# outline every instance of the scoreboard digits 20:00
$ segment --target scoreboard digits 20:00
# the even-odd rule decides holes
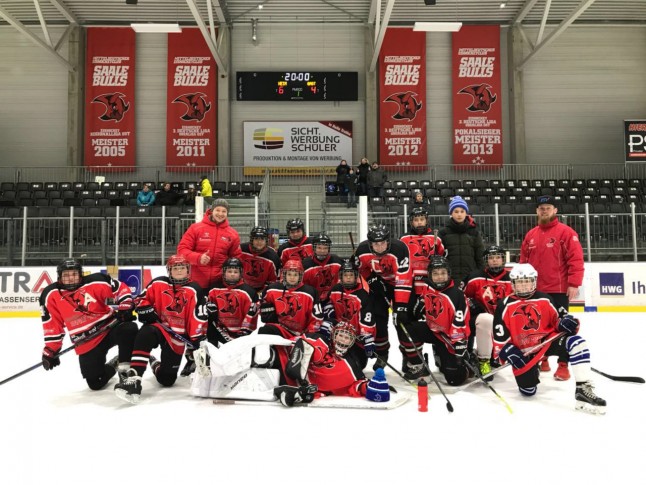
[[[236,72],[236,100],[241,101],[358,101],[358,72],[317,72],[295,71],[293,72]]]

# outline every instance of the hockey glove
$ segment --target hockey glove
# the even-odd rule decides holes
[[[160,322],[160,319],[153,306],[144,306],[137,309],[138,320],[144,325],[156,323]]]
[[[335,318],[335,312],[334,307],[332,303],[327,303],[323,309],[323,316],[324,320],[334,320]]]
[[[278,323],[278,319],[274,305],[270,303],[262,303],[260,307],[261,318],[263,323]]]
[[[332,332],[333,328],[333,323],[329,321],[325,320],[324,320],[321,325],[318,331],[319,334],[328,342],[330,342]]]
[[[42,360],[42,365],[45,370],[48,371],[60,365],[60,359],[57,355],[57,353],[53,351],[46,347],[43,349]]]
[[[187,361],[185,365],[180,374],[183,378],[188,376],[195,371],[195,363],[193,354],[193,350],[188,350],[185,352],[185,356]]]
[[[459,341],[454,343],[453,346],[456,358],[460,361],[464,360],[468,356],[467,349],[467,341],[465,340],[461,340]]]
[[[394,309],[396,323],[405,325],[410,323],[410,317],[407,306],[403,304],[397,304]]]
[[[386,286],[383,280],[380,276],[373,272],[370,275],[367,281],[371,293],[380,297],[385,297],[387,294]]]
[[[362,336],[363,343],[365,354],[368,358],[371,358],[375,352],[375,345],[373,336],[369,334],[367,334]]]
[[[500,360],[508,361],[514,368],[519,369],[523,367],[527,364],[524,356],[520,349],[511,343],[507,343],[501,350],[499,356]]]
[[[312,401],[318,388],[314,385],[303,385],[299,387],[285,385],[274,388],[274,394],[285,407],[292,407],[296,404],[313,402]]]
[[[204,306],[209,324],[211,324],[216,325],[218,321],[218,311],[219,311],[217,306],[214,302],[208,301]]]
[[[558,324],[558,330],[565,333],[570,335],[574,335],[578,333],[580,323],[579,320],[570,314],[565,314],[561,319]]]

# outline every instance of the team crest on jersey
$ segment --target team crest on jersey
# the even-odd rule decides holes
[[[189,93],[183,94],[174,99],[172,103],[183,103],[186,105],[187,109],[186,113],[180,117],[185,121],[194,121],[201,122],[204,118],[206,114],[211,108],[211,103],[207,103],[206,94],[199,92],[195,93]]]
[[[422,238],[411,238],[409,242],[410,247],[412,253],[414,257],[428,258],[434,253],[434,249],[431,244],[428,238],[420,237]]]
[[[92,100],[93,104],[95,102],[104,104],[105,108],[104,114],[99,117],[100,120],[105,121],[111,121],[120,122],[124,117],[125,113],[129,110],[130,104],[125,102],[125,94],[118,92],[113,93],[105,93],[97,96]]]
[[[333,277],[331,268],[323,267],[318,271],[317,276],[318,284],[318,288],[327,289],[331,287],[334,283],[334,279]]]
[[[341,296],[338,301],[337,305],[335,305],[335,310],[340,307],[340,314],[338,319],[343,321],[350,322],[354,322],[354,319],[358,312],[358,308],[356,307],[356,303],[354,299]]]
[[[521,318],[523,322],[522,330],[537,330],[539,329],[541,314],[535,306],[531,304],[522,304],[515,309],[512,316],[516,316]]]
[[[436,320],[444,311],[444,305],[443,307],[442,297],[432,294],[427,294],[424,296],[425,304],[425,309],[426,315],[431,317]]]
[[[390,261],[386,260],[386,258],[381,258],[379,259],[371,259],[371,265],[374,271],[377,273],[388,275],[396,273],[394,272]]]
[[[181,313],[186,306],[188,301],[183,294],[175,294],[168,290],[162,292],[171,299],[172,303],[166,307],[167,311],[175,313]]]
[[[216,298],[219,301],[218,306],[220,313],[236,314],[239,307],[239,303],[237,299],[233,294],[227,293],[222,293],[216,296]]]
[[[490,110],[492,104],[497,100],[497,96],[490,91],[491,86],[485,83],[481,84],[471,85],[463,88],[457,93],[462,94],[468,94],[472,96],[472,104],[466,109],[472,112],[478,112],[478,111],[486,113]]]
[[[302,307],[297,297],[289,294],[285,294],[275,300],[281,303],[281,308],[277,308],[277,315],[284,317],[294,317],[297,313]]]
[[[387,97],[384,101],[388,101],[396,103],[398,106],[398,111],[391,117],[396,120],[405,119],[411,121],[416,118],[417,112],[422,108],[422,103],[416,99],[417,93],[409,91],[403,92],[395,93]]]
[[[247,263],[249,263],[248,267],[248,271],[245,272],[246,275],[252,277],[257,277],[261,275],[262,273],[262,265],[260,261],[254,260],[252,260]]]
[[[484,303],[491,309],[495,309],[496,305],[501,299],[505,297],[505,286],[497,284],[493,284],[489,285],[484,285],[482,289],[482,294]]]

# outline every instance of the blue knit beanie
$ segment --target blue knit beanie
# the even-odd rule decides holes
[[[388,384],[385,377],[384,368],[377,368],[373,378],[369,381],[366,392],[366,398],[371,401],[378,402],[387,402],[390,398],[390,392]]]
[[[453,210],[459,207],[463,208],[468,214],[469,211],[468,206],[466,202],[462,197],[458,196],[455,196],[451,199],[448,210],[450,216],[452,214]]]

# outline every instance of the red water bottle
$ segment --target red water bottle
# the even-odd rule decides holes
[[[424,379],[420,379],[418,382],[418,412],[428,412],[428,385]]]

